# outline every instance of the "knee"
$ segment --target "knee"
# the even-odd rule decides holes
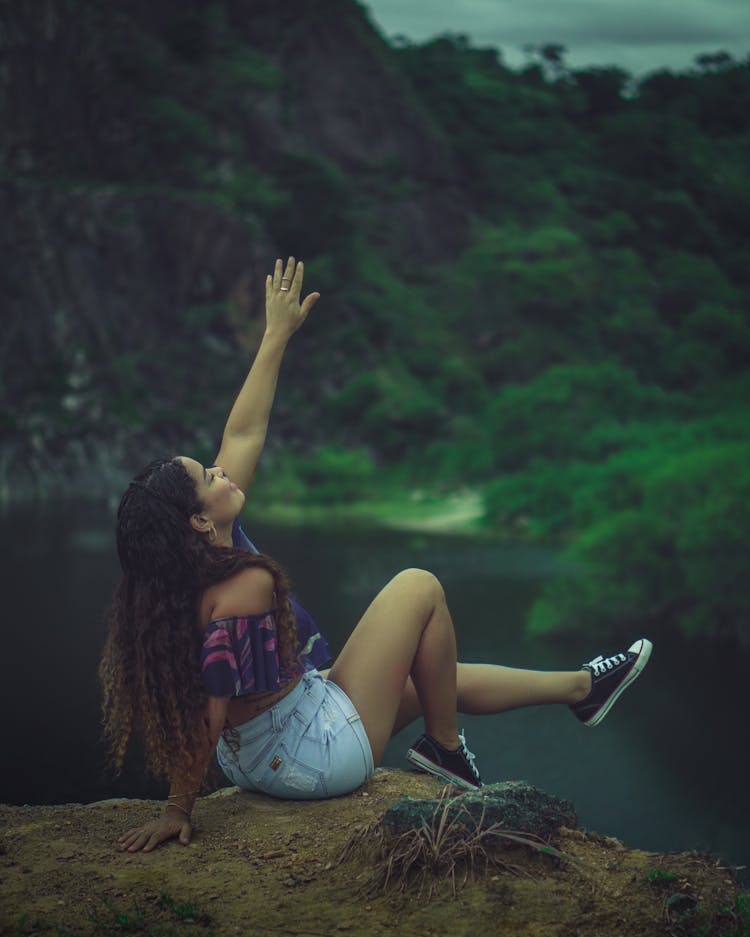
[[[445,594],[442,585],[437,577],[432,573],[426,570],[418,568],[410,568],[401,571],[395,578],[405,585],[412,591],[428,598],[437,603],[445,601]]]

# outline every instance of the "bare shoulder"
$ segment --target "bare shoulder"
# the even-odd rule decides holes
[[[229,578],[210,587],[204,593],[201,602],[201,620],[204,630],[209,621],[225,617],[263,614],[275,607],[274,579],[269,571],[261,567],[252,567],[240,571]]]

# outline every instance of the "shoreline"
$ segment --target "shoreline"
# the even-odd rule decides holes
[[[479,540],[563,548],[569,539],[539,536],[533,527],[533,519],[524,516],[505,526],[485,525],[482,488],[464,488],[445,494],[434,494],[421,488],[406,489],[395,496],[391,489],[365,497],[333,503],[316,502],[313,495],[306,501],[302,495],[285,501],[274,492],[266,492],[260,484],[256,490],[250,489],[241,517],[242,521],[289,527],[316,526],[333,529],[344,527],[362,530],[393,530],[426,535],[470,537]],[[113,524],[119,500],[112,492],[121,488],[108,487],[107,491],[97,490],[89,498],[67,498],[45,493],[27,491],[11,500],[0,497],[0,518],[9,518],[18,513],[42,514],[80,508],[91,510],[103,507]]]
[[[483,515],[482,495],[475,490],[436,497],[414,492],[402,498],[384,497],[346,502],[334,505],[308,503],[273,501],[262,507],[253,503],[252,495],[248,496],[247,508],[254,520],[291,526],[313,524],[349,524],[353,522],[367,526],[423,532],[487,535],[487,531],[480,526]]]

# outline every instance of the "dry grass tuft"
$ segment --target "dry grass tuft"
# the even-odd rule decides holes
[[[509,860],[506,847],[523,847],[559,860],[576,861],[535,835],[505,829],[499,823],[484,827],[484,810],[478,823],[465,808],[460,808],[450,820],[449,815],[453,800],[449,785],[442,790],[430,821],[400,834],[389,832],[382,817],[356,830],[346,843],[338,859],[339,863],[358,857],[364,857],[373,861],[372,871],[364,886],[366,892],[371,895],[393,889],[402,893],[413,888],[419,895],[426,889],[429,897],[445,879],[450,880],[453,896],[479,868],[485,874],[491,869],[534,877],[527,869]]]

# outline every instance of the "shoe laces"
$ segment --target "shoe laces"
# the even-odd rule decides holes
[[[465,758],[472,772],[479,781],[480,776],[475,761],[475,755],[470,751],[466,745],[465,737],[462,730],[458,735],[461,747],[461,751]]]
[[[625,654],[620,653],[606,658],[600,655],[589,662],[585,666],[589,667],[593,672],[595,676],[600,676],[612,670],[617,666],[628,661]]]

